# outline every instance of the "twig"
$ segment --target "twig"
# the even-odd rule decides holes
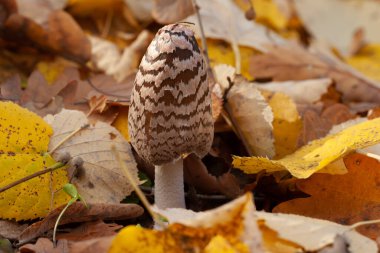
[[[376,224],[380,223],[380,219],[376,219],[378,220],[361,221],[356,223],[349,226],[349,229],[352,230],[358,228],[360,226],[369,225]]]
[[[199,24],[201,35],[201,40],[203,52],[204,56],[205,56],[208,70],[208,72],[212,74],[212,79],[214,79],[214,74],[210,64],[210,61],[208,53],[208,49],[206,39],[202,22],[201,17],[199,11],[199,7],[196,2],[196,0],[192,0],[192,4],[194,9],[196,13],[197,19]]]
[[[147,199],[144,194],[138,186],[125,164],[123,160],[121,158],[119,153],[116,149],[115,146],[112,146],[111,149],[124,172],[130,184],[131,184],[137,195],[146,209],[153,219],[155,223],[164,228],[166,225],[162,220],[163,216],[154,212],[152,207],[151,206],[151,205]]]
[[[0,193],[5,191],[17,185],[27,181],[31,179],[39,176],[56,170],[66,165],[66,163],[58,162],[57,163],[46,169],[39,171],[13,182],[5,186],[0,188]]]
[[[67,136],[54,147],[53,149],[48,152],[48,154],[52,155],[62,144],[72,137],[77,133],[82,130],[90,126],[88,125],[90,124],[86,124],[82,126],[75,130]]]

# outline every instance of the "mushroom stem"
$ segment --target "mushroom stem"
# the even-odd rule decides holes
[[[183,169],[183,159],[181,158],[171,162],[159,166],[155,166],[155,189],[154,187],[155,204],[159,209],[174,208],[185,208],[184,186]]]

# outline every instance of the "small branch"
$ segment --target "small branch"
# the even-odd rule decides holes
[[[20,179],[5,186],[0,188],[0,193],[5,191],[17,185],[27,181],[31,179],[47,173],[52,172],[66,165],[66,163],[58,162],[57,163],[46,169],[39,171],[36,172],[30,175]]]
[[[90,124],[86,124],[82,126],[75,130],[67,136],[54,147],[53,149],[48,152],[48,154],[52,155],[62,144],[72,137],[77,133],[82,130],[90,126],[88,125]]]
[[[196,13],[197,19],[199,24],[201,35],[201,40],[203,51],[204,57],[205,55],[208,71],[208,72],[212,74],[212,78],[214,79],[214,74],[210,64],[210,61],[208,53],[208,49],[206,39],[202,22],[201,17],[199,11],[199,7],[196,2],[196,0],[191,0],[192,2],[193,7]]]
[[[378,224],[380,223],[380,219],[376,219],[378,220],[361,221],[356,223],[349,226],[349,229],[352,230],[357,228],[361,226],[367,225]]]

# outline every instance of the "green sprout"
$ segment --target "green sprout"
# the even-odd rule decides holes
[[[63,215],[69,206],[70,206],[78,200],[82,201],[87,208],[89,207],[83,198],[78,192],[76,188],[73,184],[68,183],[63,186],[63,188],[64,192],[70,196],[72,197],[68,202],[64,208],[63,208],[56,221],[53,232],[53,239],[54,247],[56,244],[56,233],[58,225]]]

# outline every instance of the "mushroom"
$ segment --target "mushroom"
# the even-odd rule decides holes
[[[210,89],[208,85],[206,65],[195,38],[192,30],[184,24],[177,24],[166,25],[160,29],[149,46],[140,64],[135,80],[131,98],[128,119],[130,139],[132,145],[141,158],[155,166],[155,204],[159,209],[172,208],[185,208],[183,173],[183,156],[193,153],[202,158],[207,154],[212,144],[214,127],[211,109]]]

